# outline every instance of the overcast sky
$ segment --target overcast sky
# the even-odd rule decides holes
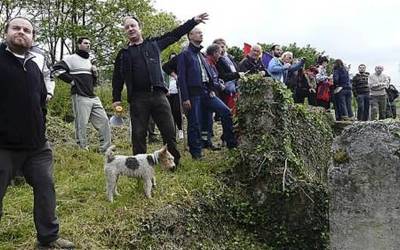
[[[390,76],[396,85],[400,87],[400,0],[337,0],[333,1],[321,0],[277,0],[273,1],[267,0],[242,0],[238,1],[226,0],[153,0],[154,8],[172,13],[180,20],[185,20],[203,12],[209,13],[210,19],[205,25],[201,25],[204,35],[204,46],[209,45],[214,38],[222,37],[226,39],[229,45],[243,47],[243,41],[251,44],[258,43],[276,43],[286,45],[295,41],[300,47],[308,44],[334,58],[341,58],[345,63],[353,65],[350,72],[354,73],[360,63],[367,64],[367,71],[374,72],[375,65],[382,64],[385,68],[384,73]]]

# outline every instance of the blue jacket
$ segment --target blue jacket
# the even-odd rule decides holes
[[[347,70],[343,68],[338,68],[340,69],[335,69],[333,73],[333,81],[334,85],[338,87],[342,87],[347,89],[351,89],[351,86],[348,72]]]
[[[218,77],[217,73],[212,70],[204,57],[200,51],[203,47],[197,47],[190,43],[188,47],[181,52],[178,56],[178,87],[181,89],[182,101],[190,100],[190,96],[200,95],[198,94],[202,93],[212,91],[216,89],[218,85]],[[201,59],[206,70],[209,81],[204,85],[202,81],[202,77],[200,65],[198,58],[198,54]]]
[[[283,79],[283,83],[287,83],[287,77],[289,72],[293,72],[299,70],[304,64],[304,59],[299,62],[290,66],[289,68],[285,68],[281,61],[280,62],[279,58],[274,57],[269,63],[268,68],[268,72],[271,76],[274,79],[280,81]]]

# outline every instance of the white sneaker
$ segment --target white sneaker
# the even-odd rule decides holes
[[[178,139],[181,140],[184,138],[183,130],[178,130]]]

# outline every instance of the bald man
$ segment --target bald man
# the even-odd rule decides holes
[[[223,140],[226,141],[228,148],[233,148],[237,146],[237,143],[233,133],[232,116],[229,109],[215,94],[215,90],[220,90],[220,86],[218,82],[218,73],[210,67],[201,51],[202,47],[203,35],[202,31],[197,27],[189,32],[188,37],[190,42],[188,47],[184,49],[178,57],[178,85],[181,89],[182,103],[185,113],[188,119],[188,130],[187,128],[189,150],[193,159],[198,160],[202,159],[201,127],[203,120],[202,116],[204,111],[214,112],[220,115],[223,128]],[[215,51],[219,58],[221,51],[217,44]]]
[[[261,46],[257,45],[253,45],[249,53],[246,57],[242,59],[238,66],[239,70],[239,72],[247,72],[250,74],[260,73],[264,75],[265,75],[265,71],[261,60],[262,50]]]
[[[51,148],[45,136],[45,109],[47,93],[43,75],[38,64],[34,59],[34,55],[29,51],[35,38],[35,30],[32,23],[28,19],[21,17],[16,17],[7,23],[5,29],[5,43],[0,46],[0,164],[0,219],[2,214],[2,201],[11,177],[17,170],[21,170],[28,184],[32,186],[34,198],[34,221],[37,232],[38,248],[43,249],[65,248],[70,249],[75,247],[72,242],[59,238],[59,224],[55,213],[56,202],[53,178],[53,168],[52,163],[53,157]]]
[[[371,120],[377,120],[379,115],[379,120],[385,119],[386,117],[387,95],[386,90],[389,86],[389,77],[382,73],[385,67],[379,65],[375,67],[375,73],[369,76],[368,83],[370,88],[371,104]]]
[[[132,132],[133,155],[147,152],[146,140],[147,131],[150,115],[160,130],[164,142],[167,144],[169,152],[173,155],[176,166],[179,166],[180,154],[177,148],[175,128],[170,106],[166,96],[168,90],[165,86],[161,68],[160,53],[170,45],[177,41],[198,24],[208,19],[208,14],[204,13],[189,20],[172,31],[158,37],[150,39],[144,39],[142,35],[142,25],[137,18],[129,16],[123,20],[124,29],[129,42],[127,46],[120,50],[115,61],[112,84],[113,90],[113,107],[121,105],[121,94],[124,84],[126,84],[130,109]]]

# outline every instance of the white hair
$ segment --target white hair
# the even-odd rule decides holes
[[[281,58],[285,58],[287,56],[291,56],[293,59],[293,53],[289,51],[284,52],[281,56]]]

